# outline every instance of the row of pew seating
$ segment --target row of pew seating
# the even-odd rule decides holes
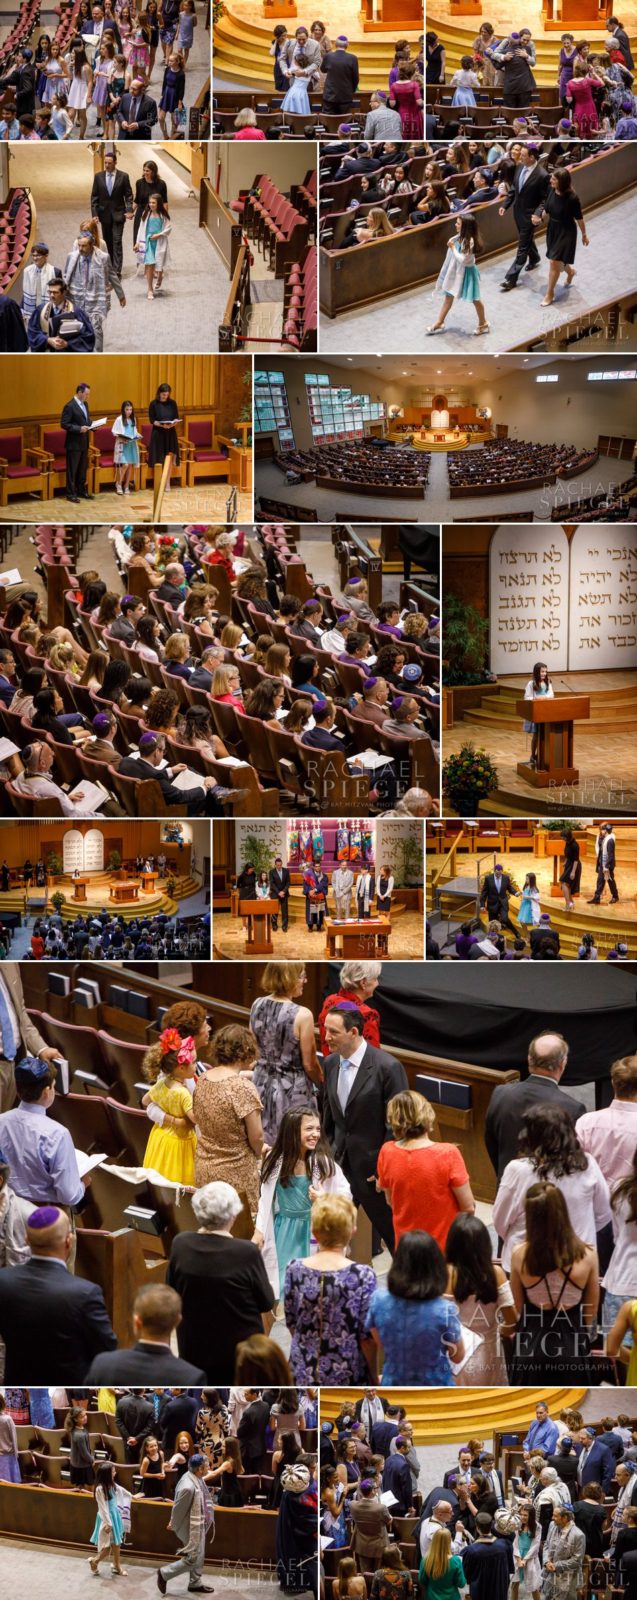
[[[10,189],[6,199],[0,208],[0,292],[6,293],[26,263],[26,256],[32,229],[33,215],[29,192],[23,188]]]
[[[40,14],[41,0],[22,0],[18,15],[15,21],[0,46],[0,64],[3,74],[7,74],[16,61],[18,50],[28,44],[31,35],[39,20]]]
[[[318,305],[317,253],[316,246],[310,246],[302,260],[294,261],[285,278],[282,336],[285,342],[298,351],[309,351],[317,349]]]

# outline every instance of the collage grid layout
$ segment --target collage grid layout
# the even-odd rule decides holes
[[[587,0],[327,0],[317,21],[294,0],[0,0],[0,1600],[82,1599],[98,1578],[134,1599],[202,1592],[248,1600],[558,1600],[637,1599],[637,1054],[637,332],[637,6]]]

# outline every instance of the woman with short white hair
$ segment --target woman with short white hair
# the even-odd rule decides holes
[[[215,1181],[198,1188],[191,1196],[191,1205],[199,1230],[179,1233],[173,1241],[166,1280],[182,1297],[182,1320],[177,1331],[178,1349],[183,1358],[205,1371],[209,1382],[229,1385],[234,1381],[236,1345],[242,1341],[263,1332],[263,1314],[271,1310],[274,1299],[260,1251],[250,1240],[232,1237],[232,1229],[243,1208],[242,1200],[233,1186],[223,1181]],[[197,1350],[197,1360],[187,1353]]]
[[[327,1054],[324,1026],[328,1011],[335,1006],[347,1001],[355,1003],[364,1020],[364,1037],[368,1044],[380,1049],[380,1016],[378,1011],[368,1003],[379,984],[382,972],[382,963],[377,961],[362,961],[345,961],[341,967],[339,990],[325,999],[318,1020],[322,1053]]]

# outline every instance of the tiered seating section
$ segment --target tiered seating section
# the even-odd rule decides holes
[[[295,261],[285,277],[284,306],[282,333],[284,342],[300,352],[316,351],[317,345],[318,307],[317,248],[310,245],[302,261]]]
[[[426,452],[416,452],[396,446],[382,448],[367,441],[359,444],[325,444],[306,451],[291,451],[278,454],[275,460],[283,472],[299,473],[305,481],[316,480],[317,487],[340,490],[347,492],[403,498],[424,497],[431,458]]]
[[[41,0],[23,0],[16,20],[0,47],[0,68],[3,74],[8,73],[12,66],[18,50],[28,44],[31,35],[38,22],[40,16]]]
[[[574,446],[534,444],[519,440],[508,439],[488,441],[480,450],[473,450],[468,454],[448,453],[447,460],[451,499],[468,495],[491,495],[500,493],[503,485],[515,485],[517,490],[536,488],[554,482],[558,479],[574,477],[587,470],[597,460],[598,450],[581,451]]]
[[[307,246],[310,232],[310,221],[284,192],[266,176],[260,175],[255,181],[254,189],[246,196],[243,211],[243,226],[250,239],[261,249],[269,267],[274,270],[276,278],[283,276],[286,263],[290,262],[295,254]]]
[[[30,246],[35,217],[29,190],[17,188],[10,191],[6,201],[0,208],[0,292],[7,293],[19,273],[26,264],[26,259]]]
[[[568,516],[580,523],[633,521],[637,519],[637,472],[624,481],[621,485],[590,497],[577,499],[568,505]],[[561,511],[552,511],[550,521],[563,521],[565,513],[563,506]]]

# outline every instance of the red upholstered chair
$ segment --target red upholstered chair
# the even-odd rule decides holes
[[[25,448],[23,428],[13,432],[0,434],[0,506],[6,506],[11,496],[26,495],[32,493],[39,494],[41,499],[49,497],[49,458],[37,447]]]
[[[39,428],[39,446],[49,459],[48,465],[49,481],[49,495],[53,496],[56,489],[66,488],[66,458],[65,451],[66,431],[60,428],[51,429],[40,423]]]
[[[100,491],[103,486],[113,491],[115,479],[114,448],[114,439],[110,426],[104,426],[93,431],[89,448],[89,459],[92,476],[91,488],[94,493]]]
[[[227,478],[229,471],[229,455],[215,445],[214,415],[209,417],[190,418],[186,424],[186,438],[190,448],[188,454],[188,486],[192,487],[198,479]]]

